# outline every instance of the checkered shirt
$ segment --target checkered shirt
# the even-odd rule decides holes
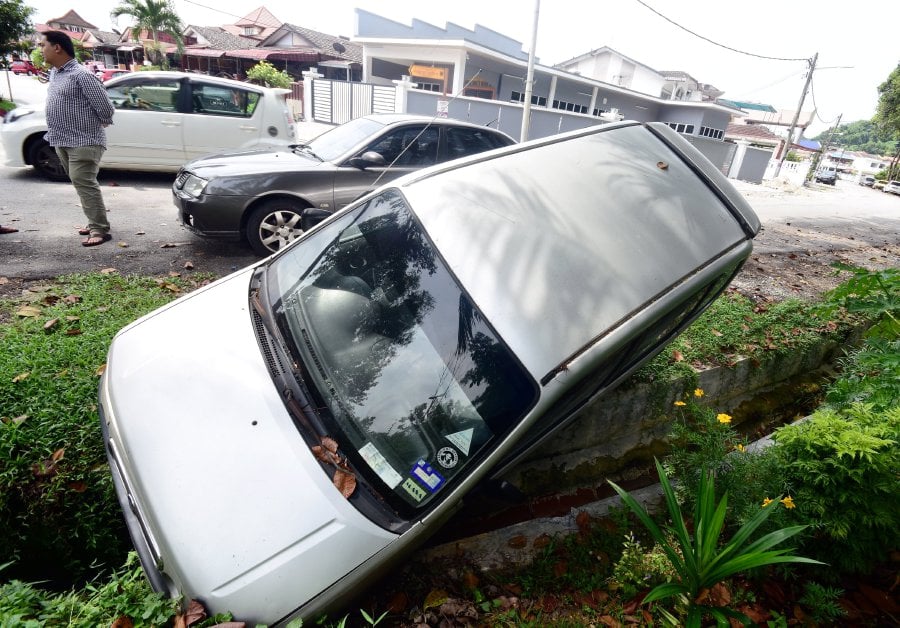
[[[46,105],[46,117],[48,129],[45,138],[50,145],[68,148],[86,146],[106,146],[106,136],[103,125],[112,124],[114,109],[99,79],[72,59],[63,66],[51,70]]]

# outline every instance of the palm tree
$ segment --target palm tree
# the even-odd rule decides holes
[[[171,0],[120,0],[120,4],[113,9],[109,15],[113,18],[117,18],[122,15],[133,17],[132,33],[134,40],[139,41],[142,31],[150,31],[153,40],[152,53],[157,59],[151,59],[154,63],[161,59],[163,64],[167,65],[167,60],[161,49],[158,36],[160,32],[172,35],[177,45],[180,53],[183,49],[182,24],[174,9]]]

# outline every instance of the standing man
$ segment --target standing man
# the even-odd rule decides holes
[[[109,222],[97,177],[101,157],[106,148],[105,127],[112,123],[114,109],[98,78],[76,62],[73,43],[68,35],[59,31],[43,32],[40,45],[45,61],[52,67],[47,95],[46,114],[48,131],[45,136],[46,141],[54,148],[80,199],[88,224],[78,233],[89,237],[81,243],[86,247],[97,246],[111,239]]]

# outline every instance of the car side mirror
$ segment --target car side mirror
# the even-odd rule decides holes
[[[367,167],[376,166],[382,167],[388,164],[382,155],[374,151],[366,151],[359,156],[352,158],[348,161],[349,164],[360,169],[366,169]]]

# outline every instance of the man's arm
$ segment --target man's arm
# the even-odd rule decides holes
[[[79,76],[79,85],[89,104],[96,114],[103,125],[105,126],[113,123],[113,117],[115,110],[101,82],[94,76],[86,72]]]

